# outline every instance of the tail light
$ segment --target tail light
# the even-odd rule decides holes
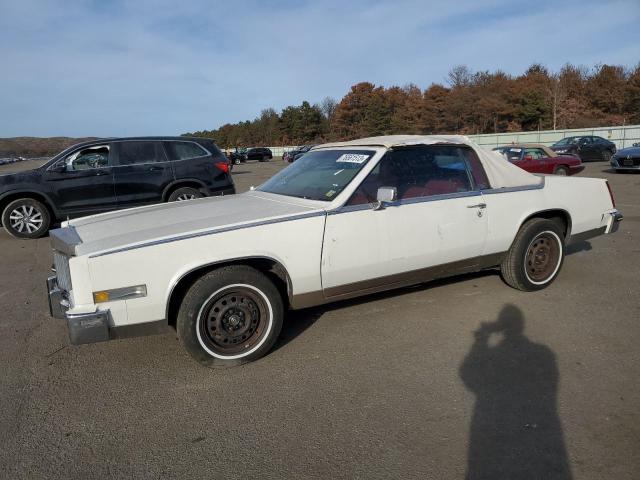
[[[229,164],[226,162],[217,162],[214,164],[216,168],[217,168],[223,172],[225,173],[229,173]]]
[[[605,181],[606,184],[609,192],[610,198],[612,202],[612,206],[615,208],[616,208],[615,199],[612,190],[608,181]]]

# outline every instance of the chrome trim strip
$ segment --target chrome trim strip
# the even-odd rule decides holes
[[[536,190],[544,188],[545,184],[545,179],[546,178],[542,177],[542,182],[537,185],[532,185],[513,187],[494,188],[490,189],[483,190],[479,191],[483,194],[494,194],[523,191]]]
[[[442,194],[429,196],[410,198],[392,202],[385,202],[385,207],[390,207],[420,203],[424,203],[451,199],[460,198],[481,196],[481,191],[475,190],[473,191],[459,192],[447,194]],[[368,204],[352,205],[347,205],[328,212],[328,215],[332,215],[364,210],[372,210],[374,203],[366,203]]]
[[[49,232],[51,245],[54,250],[57,250],[70,256],[74,256],[76,253],[76,246],[83,243],[74,226],[68,226],[62,228],[54,229]]]
[[[100,253],[89,255],[89,258],[95,258],[116,253],[120,253],[126,251],[178,241],[237,230],[278,223],[297,220],[326,215],[325,211],[314,212],[296,215],[284,218],[278,218],[269,220],[265,220],[227,227],[222,227],[201,232],[186,234],[159,240],[156,240],[135,245],[105,251]]]

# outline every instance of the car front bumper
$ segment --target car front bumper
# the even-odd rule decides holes
[[[65,292],[59,288],[56,276],[49,276],[47,280],[49,307],[51,316],[57,319],[63,319],[67,321],[69,336],[71,343],[75,345],[100,342],[109,340],[111,338],[109,328],[109,311],[96,311],[91,313],[75,314],[69,314],[68,312],[70,305]]]
[[[637,158],[633,158],[630,162],[626,159],[620,159],[615,157],[611,160],[610,164],[613,169],[617,171],[640,171],[640,163]],[[625,165],[626,162],[631,164],[627,164]]]

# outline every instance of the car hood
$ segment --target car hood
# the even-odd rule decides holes
[[[636,157],[640,156],[640,147],[628,147],[617,151],[615,155],[617,157],[625,157],[628,155],[633,156],[631,157]]]
[[[53,248],[69,254],[80,255],[97,254],[139,246],[150,243],[161,242],[205,234],[212,232],[230,230],[290,219],[309,215],[324,214],[323,206],[319,202],[271,194],[263,192],[251,191],[242,194],[207,198],[182,202],[174,202],[118,211],[73,220],[63,223],[63,228],[50,231]]]

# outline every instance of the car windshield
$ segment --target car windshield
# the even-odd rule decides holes
[[[494,149],[505,156],[511,162],[519,160],[522,152],[522,148],[514,147],[501,147]]]
[[[275,175],[256,190],[283,195],[315,200],[330,201],[339,195],[375,153],[375,151],[365,150],[315,150],[307,153],[297,161]]]
[[[555,143],[556,146],[567,145],[573,144],[578,142],[579,141],[581,137],[567,137]]]

